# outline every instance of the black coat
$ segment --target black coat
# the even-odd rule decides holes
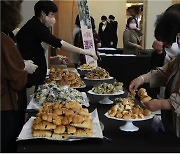
[[[110,42],[113,42],[113,28],[111,24],[109,23],[108,22],[104,31],[102,29],[103,23],[100,23],[99,26],[98,34],[100,38],[102,46],[103,47],[112,47],[110,44]]]
[[[116,21],[110,21],[111,26],[112,24],[113,30],[113,43],[112,47],[116,48],[117,46],[118,38],[117,34],[118,22]]]
[[[60,41],[62,41],[61,40],[52,35],[48,27],[47,27],[42,23],[40,21],[37,17],[34,16],[22,27],[18,33],[17,32],[16,38],[20,53],[25,60],[32,60],[38,67],[35,72],[36,73],[30,74],[28,74],[28,80],[27,87],[30,87],[34,85],[36,86],[44,83],[45,77],[46,77],[47,67],[46,60],[43,47],[41,45],[42,42],[48,43],[49,44],[56,48],[61,47],[62,45]]]

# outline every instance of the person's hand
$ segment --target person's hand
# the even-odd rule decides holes
[[[163,42],[156,40],[155,40],[152,45],[152,46],[154,50],[155,51],[159,54],[161,54],[163,51]]]
[[[24,60],[25,66],[24,70],[28,72],[29,74],[33,74],[38,67],[38,66],[32,63],[35,63],[31,60]]]
[[[131,81],[130,85],[129,86],[129,90],[132,94],[133,93],[137,90],[138,87],[144,83],[144,81],[141,76],[139,77],[138,77]]]
[[[96,61],[98,58],[95,51],[85,51],[85,54],[90,56],[94,58]]]
[[[113,42],[110,42],[111,47],[113,44]]]
[[[145,102],[144,103],[145,107],[150,110],[153,111],[162,110],[160,109],[167,110],[172,108],[172,106],[168,100],[169,99],[159,99],[161,100],[157,99],[152,99],[152,100]]]
[[[152,111],[156,111],[161,109],[162,107],[161,100],[156,99],[152,99],[152,100],[145,102],[144,101],[144,106],[148,109]]]
[[[142,46],[138,45],[136,45],[136,49],[137,48],[141,50],[143,49]]]

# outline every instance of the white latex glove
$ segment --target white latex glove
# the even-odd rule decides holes
[[[84,49],[82,53],[81,51],[82,54],[89,55],[90,56],[96,60],[98,59],[98,58],[95,52],[93,51],[84,51]]]
[[[32,63],[35,63],[31,60],[24,60],[25,66],[24,70],[28,72],[29,74],[33,74],[38,67],[38,66]]]

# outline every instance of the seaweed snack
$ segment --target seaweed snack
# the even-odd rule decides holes
[[[117,88],[117,86],[112,85],[114,84],[105,83],[103,83],[97,86],[92,88],[92,92],[96,93],[97,94],[112,94],[118,92],[119,92],[119,88]]]
[[[82,93],[75,89],[71,88],[67,86],[61,86],[54,83],[45,83],[47,84],[40,85],[36,91],[34,97],[34,98],[37,103],[41,105],[45,103],[46,102],[66,101],[76,101],[84,105],[87,104],[88,99],[87,101],[83,96]]]

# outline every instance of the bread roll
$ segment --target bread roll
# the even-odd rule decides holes
[[[32,136],[35,137],[51,137],[52,134],[51,131],[43,130],[33,130],[32,132]]]
[[[138,94],[139,97],[141,97],[141,96],[145,91],[146,93],[146,89],[142,88],[140,88],[137,94]]]
[[[43,121],[37,124],[34,124],[33,127],[33,129],[38,130],[51,130],[56,128],[56,125],[55,125],[51,123],[46,121]]]
[[[150,96],[145,96],[147,97],[143,97],[141,100],[142,103],[149,101],[152,99]]]
[[[65,126],[59,125],[61,126],[57,126],[54,130],[54,133],[59,134],[63,134],[64,133],[66,129]]]

